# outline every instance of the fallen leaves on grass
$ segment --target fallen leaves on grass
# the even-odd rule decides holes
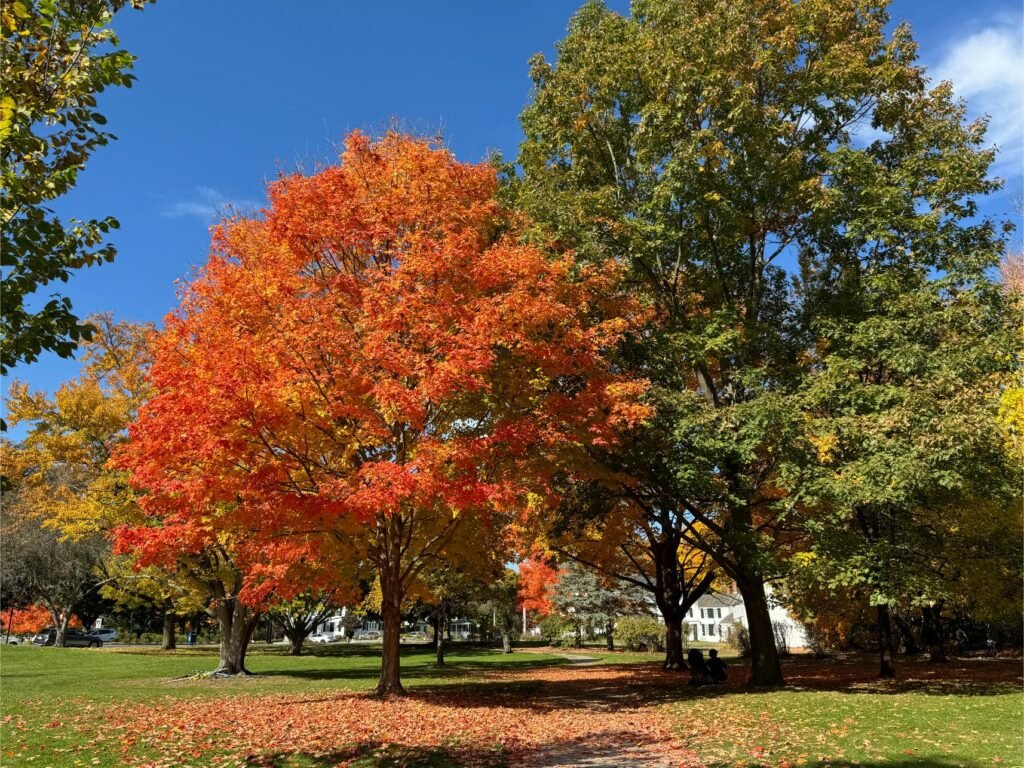
[[[460,766],[485,768],[510,762],[528,766],[575,765],[581,756],[607,756],[607,765],[649,767],[699,765],[674,739],[671,723],[641,695],[639,678],[648,684],[677,687],[683,682],[680,676],[647,670],[603,667],[510,671],[483,675],[483,682],[416,690],[407,697],[383,701],[364,694],[341,692],[308,696],[234,696],[229,698],[184,700],[168,697],[144,706],[116,704],[90,716],[66,718],[63,727],[80,732],[88,750],[119,754],[122,765],[155,768],[193,764],[223,767],[285,765],[291,757],[299,764],[348,766],[369,750],[399,745],[402,750],[442,749]],[[609,700],[612,689],[622,695]]]

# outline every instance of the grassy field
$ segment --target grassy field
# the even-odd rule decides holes
[[[456,649],[443,669],[435,666],[430,651],[405,649],[403,675],[411,696],[402,702],[380,703],[362,694],[375,684],[379,660],[377,648],[322,646],[299,658],[285,655],[283,647],[256,646],[248,664],[255,677],[230,680],[192,679],[192,675],[212,669],[216,660],[210,649],[186,649],[166,653],[151,649],[65,649],[13,647],[0,648],[0,695],[2,699],[0,766],[261,766],[265,768],[385,768],[436,768],[575,765],[598,754],[601,766],[896,766],[932,768],[1024,765],[1022,697],[1018,661],[975,660],[943,667],[904,663],[899,683],[874,682],[872,661],[788,663],[788,689],[765,692],[744,690],[734,661],[729,686],[694,689],[677,676],[662,673],[646,654],[606,654],[594,649],[502,654],[488,650]]]

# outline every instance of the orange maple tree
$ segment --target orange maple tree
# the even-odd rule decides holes
[[[638,310],[620,298],[618,266],[585,266],[523,241],[523,223],[495,202],[496,178],[492,167],[460,163],[433,143],[391,133],[377,141],[355,132],[348,137],[341,163],[311,176],[289,175],[269,185],[269,205],[261,218],[236,217],[217,227],[207,267],[183,290],[182,305],[155,339],[151,379],[156,394],[143,409],[119,460],[130,472],[153,524],[120,531],[121,541],[149,562],[210,546],[218,536],[233,536],[233,559],[248,574],[241,598],[255,604],[271,592],[284,595],[310,587],[304,564],[338,546],[355,562],[369,563],[380,579],[385,644],[378,695],[400,694],[399,635],[402,596],[424,568],[444,559],[473,556],[487,541],[460,541],[460,521],[472,515],[494,530],[523,512],[527,492],[541,490],[550,471],[580,457],[586,445],[613,442],[619,431],[648,414],[638,399],[645,385],[612,372],[603,355],[630,327]]]
[[[541,557],[535,556],[519,563],[519,585],[518,598],[521,607],[527,611],[543,616],[549,615],[552,609],[551,599],[551,590],[558,579],[558,570]]]
[[[11,609],[5,612],[4,619],[6,635],[25,635],[34,634],[46,627],[53,625],[54,619],[51,610],[41,605],[33,605],[18,609]],[[83,628],[77,616],[72,615],[68,623],[68,627]]]

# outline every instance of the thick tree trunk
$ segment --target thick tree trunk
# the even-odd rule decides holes
[[[736,583],[743,597],[747,619],[751,650],[751,673],[748,683],[755,686],[781,686],[785,684],[774,636],[763,579],[754,575]]]
[[[400,647],[401,627],[400,596],[392,595],[384,595],[382,615],[383,621],[383,637],[381,671],[375,693],[379,697],[385,698],[405,694],[400,678]]]
[[[665,626],[665,659],[662,667],[667,670],[680,671],[687,671],[688,667],[685,661],[682,633],[682,615],[674,611],[663,611],[663,618]]]
[[[925,641],[929,648],[929,661],[935,663],[946,663],[948,659],[945,648],[945,638],[941,619],[942,601],[937,601],[933,606],[926,606],[922,609],[923,617],[923,632]]]
[[[295,656],[300,656],[302,653],[304,641],[307,636],[299,632],[294,632],[290,633],[286,632],[286,636],[290,642],[290,655]]]
[[[896,677],[893,655],[893,642],[890,612],[888,605],[878,605],[877,610],[878,633],[880,662],[879,678],[892,678]]]
[[[216,610],[221,629],[220,656],[219,665],[213,674],[220,676],[247,675],[252,674],[245,668],[245,660],[250,640],[259,615],[251,615],[251,610],[236,598],[225,598],[220,601]]]
[[[176,647],[175,616],[169,612],[165,611],[163,616],[162,641],[161,646],[162,650],[174,650]]]
[[[614,630],[614,624],[613,620],[609,618],[605,622],[606,649],[610,652],[615,650],[614,645],[614,638],[613,634]]]
[[[501,633],[503,653],[508,654],[512,654],[512,636],[511,632],[507,630],[503,630]]]

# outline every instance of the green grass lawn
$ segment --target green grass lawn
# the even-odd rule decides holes
[[[983,695],[957,695],[924,691],[880,693],[788,690],[723,696],[712,701],[673,704],[673,713],[679,730],[709,766],[811,765],[898,766],[925,768],[964,766],[1024,766],[1024,716],[1021,691],[1007,689]]]
[[[787,663],[788,689],[764,692],[747,691],[735,681],[743,675],[737,660],[730,663],[732,682],[727,688],[689,688],[685,678],[666,677],[655,669],[648,654],[608,654],[597,648],[505,654],[492,650],[457,648],[444,668],[436,666],[430,650],[403,648],[403,681],[421,703],[445,692],[449,708],[461,709],[465,691],[467,718],[487,717],[486,707],[507,702],[533,717],[591,709],[590,716],[615,720],[618,697],[626,692],[646,716],[668,723],[680,743],[694,754],[694,766],[847,766],[925,768],[1024,766],[1024,715],[1018,663],[986,664],[981,660],[945,668],[903,665],[900,683],[878,683],[872,679],[873,662],[831,663],[797,660]],[[286,701],[301,718],[307,695],[312,709],[344,691],[366,691],[375,685],[379,663],[378,647],[318,646],[302,657],[286,656],[286,648],[255,645],[248,664],[255,677],[226,680],[187,679],[216,666],[214,649],[61,649],[29,647],[0,647],[0,766],[122,766],[122,753],[105,746],[81,749],[107,727],[105,712],[127,710],[131,734],[131,712],[209,704],[212,713],[225,701],[251,701],[254,712]],[[399,768],[458,768],[463,765],[505,768],[513,759],[499,750],[469,759],[448,743],[416,748],[381,741],[334,745],[335,749],[265,757],[211,752],[177,762],[152,762],[159,766],[259,766],[263,768]],[[578,683],[567,656],[591,656],[599,665],[581,665]],[[137,760],[150,754],[142,742],[131,752]],[[637,673],[619,665],[640,662]],[[563,670],[570,681],[549,679]],[[349,697],[338,706],[362,706]]]

